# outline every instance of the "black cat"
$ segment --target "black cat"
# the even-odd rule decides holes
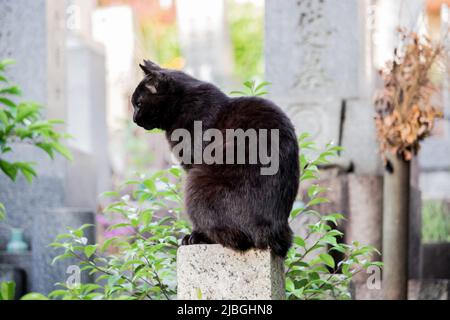
[[[298,144],[292,123],[279,107],[265,99],[254,97],[230,98],[213,85],[196,79],[180,71],[165,69],[147,60],[140,66],[146,75],[133,93],[132,100],[134,111],[133,120],[138,125],[148,130],[155,128],[164,130],[173,150],[179,141],[171,141],[172,134],[177,129],[185,129],[194,137],[194,121],[202,121],[202,131],[213,128],[225,133],[226,129],[253,129],[257,131],[258,143],[261,137],[261,129],[278,129],[278,146],[272,135],[267,138],[269,151],[279,153],[279,162],[276,173],[269,175],[262,175],[260,169],[268,165],[259,158],[256,164],[219,162],[210,164],[187,161],[181,163],[187,172],[186,189],[186,207],[193,224],[193,233],[183,238],[183,244],[218,243],[226,247],[244,251],[250,248],[271,249],[276,254],[284,258],[292,242],[292,232],[288,223],[288,217],[297,194],[299,179]],[[230,145],[230,139],[225,139],[222,149],[225,154],[237,150],[235,145]],[[248,139],[244,141],[246,147],[252,146],[255,142]],[[250,156],[247,150],[244,157],[248,161]],[[202,140],[201,149],[205,149],[206,143]],[[236,151],[232,159],[237,160]]]

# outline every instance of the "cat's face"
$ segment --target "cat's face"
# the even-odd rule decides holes
[[[149,61],[145,60],[144,64],[140,64],[141,69],[144,71],[145,77],[139,84],[132,95],[132,104],[134,109],[133,120],[136,124],[148,130],[156,128],[160,128],[163,129],[164,124],[164,120],[167,116],[168,110],[173,102],[173,90],[171,81],[164,69]]]

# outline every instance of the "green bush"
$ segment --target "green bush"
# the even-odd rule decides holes
[[[18,175],[22,174],[29,183],[37,174],[35,170],[35,163],[22,161],[15,161],[13,162],[5,160],[4,156],[13,151],[14,144],[19,143],[24,143],[43,149],[52,159],[55,153],[59,153],[65,157],[71,159],[71,155],[68,149],[60,143],[61,139],[68,136],[55,131],[55,125],[64,123],[60,120],[44,120],[41,114],[42,106],[37,103],[27,101],[15,102],[21,95],[21,89],[16,85],[11,84],[5,74],[8,65],[15,62],[12,60],[0,60],[0,171],[12,180],[15,181]],[[6,210],[4,206],[0,202],[0,220],[4,218]]]
[[[432,200],[427,200],[429,201],[424,201],[422,211],[423,222],[422,231],[422,242],[450,242],[450,204],[446,203],[442,201]]]
[[[227,1],[228,17],[230,27],[230,34],[233,48],[234,66],[234,73],[241,79],[247,79],[253,76],[260,77],[264,74],[263,45],[264,32],[263,28],[264,20],[264,11],[256,5],[251,3],[240,4],[235,1]]]
[[[339,222],[345,218],[339,213],[332,213],[326,214],[316,211],[313,207],[330,201],[321,195],[328,190],[316,184],[311,184],[307,191],[306,204],[298,208],[294,208],[290,216],[292,221],[300,215],[309,215],[314,217],[317,222],[306,225],[308,231],[305,237],[295,235],[293,246],[289,252],[285,262],[286,270],[286,290],[288,299],[350,299],[349,284],[354,275],[365,270],[370,266],[382,266],[381,262],[372,262],[373,255],[378,252],[374,247],[354,242],[350,244],[340,243],[344,234],[336,228]],[[306,156],[307,151],[316,150],[314,142],[309,139],[307,134],[302,134],[299,139],[299,144],[302,151],[300,158],[300,164],[301,172],[300,183],[310,180],[317,181],[319,177],[319,166],[329,164],[329,159],[337,156],[341,148],[328,143],[324,149],[313,161]],[[339,253],[343,258],[336,262],[333,253]]]
[[[188,222],[182,218],[182,203],[181,186],[182,170],[176,166],[166,170],[159,171],[150,176],[137,180],[127,181],[122,187],[134,186],[133,191],[129,194],[121,195],[117,192],[108,192],[103,195],[117,199],[105,209],[105,213],[113,217],[120,215],[123,220],[109,227],[109,230],[126,230],[130,234],[108,238],[102,245],[97,244],[93,245],[84,244],[84,230],[88,225],[58,236],[52,246],[63,249],[63,253],[55,258],[54,262],[70,257],[74,257],[79,260],[81,269],[95,275],[97,280],[96,284],[82,284],[73,288],[64,283],[59,284],[62,288],[51,293],[49,297],[68,299],[170,299],[176,296],[176,252],[179,245],[178,240],[191,231]],[[119,250],[119,254],[107,254],[109,247],[114,247]]]

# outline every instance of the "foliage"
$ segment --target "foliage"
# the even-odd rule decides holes
[[[160,171],[139,180],[131,180],[126,182],[123,187],[131,186],[135,188],[132,193],[121,196],[116,192],[108,192],[103,195],[118,199],[105,209],[105,213],[113,216],[120,215],[123,221],[113,225],[108,229],[113,230],[127,229],[131,232],[124,236],[118,235],[108,239],[101,245],[97,244],[87,244],[84,232],[88,225],[75,230],[70,229],[68,233],[59,235],[52,245],[64,251],[54,259],[55,262],[62,259],[75,258],[79,260],[81,268],[96,276],[96,284],[82,284],[75,286],[61,283],[62,289],[50,293],[51,298],[77,299],[172,299],[176,293],[176,252],[179,245],[178,239],[191,232],[188,223],[181,217],[182,199],[180,188],[182,173],[180,168],[173,167],[167,170]],[[117,247],[119,252],[115,254],[110,254],[106,251],[111,247]]]
[[[431,80],[430,71],[443,53],[443,46],[439,44],[433,44],[426,36],[419,36],[415,33],[401,29],[400,33],[402,42],[400,48],[395,49],[394,60],[387,64],[386,68],[380,71],[384,85],[377,95],[375,102],[377,114],[375,119],[379,142],[382,153],[387,151],[400,156],[408,162],[419,150],[421,141],[430,135],[436,118],[442,117],[442,113],[439,107],[433,105],[432,97],[438,88]]]
[[[171,24],[164,21],[157,17],[143,22],[141,26],[141,36],[143,40],[138,42],[143,44],[146,55],[159,62],[163,66],[168,68],[181,69],[183,66],[184,62],[181,56],[181,50],[177,28],[175,24]]]
[[[16,103],[12,98],[17,98],[21,96],[21,89],[17,86],[10,83],[5,74],[8,65],[12,64],[14,60],[0,60],[0,170],[14,182],[19,174],[22,174],[29,183],[36,176],[35,163],[23,161],[8,161],[3,157],[12,151],[15,143],[26,143],[41,149],[53,158],[55,153],[59,153],[65,157],[71,159],[71,155],[68,149],[60,143],[61,139],[68,136],[58,133],[55,129],[55,125],[63,123],[59,120],[43,120],[41,114],[42,106],[34,102],[22,102]],[[5,207],[0,203],[0,221],[5,215]]]
[[[16,285],[15,282],[11,281],[0,282],[0,301],[10,300],[14,300],[15,296],[16,289]],[[20,298],[22,300],[48,300],[48,298],[41,294],[37,293],[29,293]]]
[[[0,301],[3,300],[13,300],[15,295],[15,282],[11,281],[7,281],[5,282],[1,282],[0,285]]]
[[[308,231],[305,237],[295,235],[293,246],[288,253],[285,263],[286,269],[286,290],[288,299],[350,299],[349,283],[355,274],[360,272],[373,265],[381,267],[381,262],[371,262],[372,255],[377,251],[372,246],[362,245],[355,241],[350,245],[341,243],[342,233],[336,227],[344,217],[338,213],[324,214],[314,210],[316,206],[330,201],[322,195],[328,190],[312,183],[307,190],[307,201],[305,205],[293,209],[289,219],[294,220],[300,215],[309,215],[315,218],[316,222],[307,225]],[[308,134],[302,134],[299,139],[300,150],[304,151],[300,154],[301,182],[319,180],[319,167],[329,163],[329,159],[338,155],[341,148],[327,143],[325,150],[319,153],[317,157],[313,160],[308,159],[305,150],[315,150],[315,144],[310,140]],[[333,256],[337,252],[343,256],[342,260],[336,261]]]
[[[422,226],[422,241],[427,242],[450,242],[450,204],[443,201],[432,200],[424,201],[423,208],[423,213],[422,217],[423,219]]]
[[[271,84],[268,82],[262,82],[258,83],[254,80],[249,80],[243,83],[244,87],[244,90],[236,91],[232,91],[231,90],[230,95],[246,96],[263,96],[267,94],[266,87]]]
[[[228,17],[230,27],[230,34],[233,48],[234,64],[235,74],[241,79],[247,79],[255,75],[259,77],[263,75],[263,30],[264,16],[263,9],[257,5],[249,2],[245,3],[236,3],[236,1],[227,1]]]

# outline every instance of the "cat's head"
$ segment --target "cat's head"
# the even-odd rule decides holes
[[[133,120],[136,124],[148,130],[156,128],[163,129],[170,116],[172,106],[176,103],[177,95],[176,83],[171,79],[170,70],[164,69],[150,61],[144,60],[143,64],[139,65],[144,73],[144,77],[133,93],[131,101],[134,109]]]

